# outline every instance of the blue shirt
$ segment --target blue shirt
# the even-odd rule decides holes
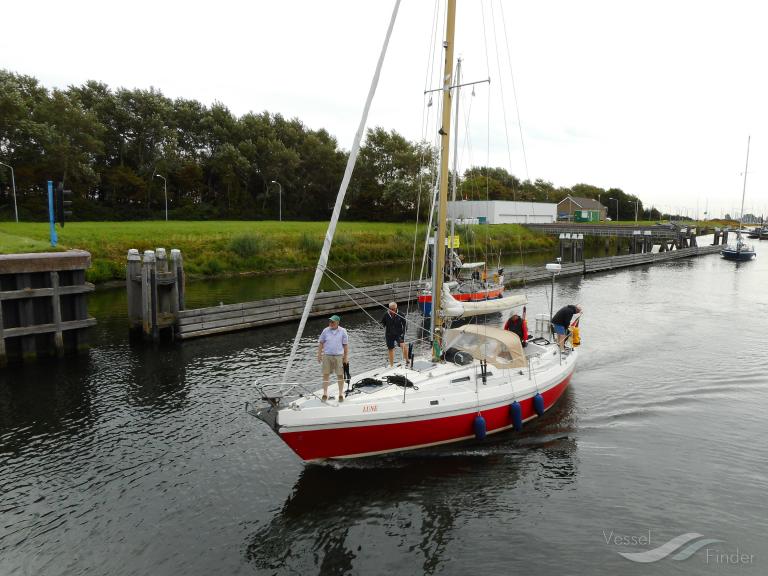
[[[334,330],[327,326],[322,332],[319,339],[319,342],[323,343],[323,352],[327,355],[343,355],[343,347],[348,344],[348,335],[346,330],[342,327],[338,327]]]

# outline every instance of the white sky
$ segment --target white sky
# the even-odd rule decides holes
[[[463,90],[464,111],[472,104],[472,115],[462,120],[461,166],[487,163],[505,167],[520,178],[526,177],[504,39],[506,29],[516,87],[530,179],[543,178],[563,187],[582,182],[607,188],[617,187],[663,209],[703,214],[707,205],[711,215],[739,212],[747,136],[753,135],[745,212],[768,213],[768,77],[766,73],[768,4],[745,0],[719,1],[647,0],[643,2],[524,0],[459,0],[457,54],[464,56],[464,80],[478,80],[487,76],[482,6],[491,61],[490,115],[488,87],[478,86],[474,100]],[[351,144],[395,0],[313,0],[188,2],[135,0],[131,1],[7,1],[0,12],[0,67],[36,77],[47,87],[64,87],[94,78],[116,88],[158,88],[167,96],[222,102],[238,115],[266,110],[302,120],[310,128],[326,128],[347,150]],[[424,93],[435,0],[403,0],[369,124],[395,129],[413,141],[422,137]],[[503,74],[498,73],[490,22],[495,22]],[[499,86],[503,88],[510,144],[506,147]]]

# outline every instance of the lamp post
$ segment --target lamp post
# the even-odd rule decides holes
[[[635,204],[635,222],[639,221],[638,220],[638,207],[639,199],[634,202]]]
[[[1,165],[8,167],[11,171],[12,183],[13,196],[14,206],[15,220],[18,224],[18,215],[16,197],[15,178],[13,169],[10,165],[0,162],[0,166]]]
[[[609,200],[614,200],[616,203],[616,221],[620,220],[619,219],[619,203],[618,199],[614,198],[609,198]]]
[[[274,180],[270,182],[273,184],[277,184],[279,187],[279,221],[282,221],[281,210],[281,201],[282,187],[279,181]]]
[[[165,220],[168,221],[168,211],[167,190],[167,182],[165,177],[159,174],[155,174],[155,177],[158,177],[164,180],[164,189],[165,209]]]

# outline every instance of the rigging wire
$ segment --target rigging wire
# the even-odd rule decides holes
[[[423,189],[425,158],[427,150],[425,145],[430,123],[430,116],[428,111],[432,104],[431,95],[427,104],[422,106],[422,129],[420,142],[421,150],[418,179],[413,245],[412,245],[411,268],[409,276],[409,284],[408,299],[406,309],[406,315],[410,313],[412,300],[412,291],[414,283],[414,271],[419,229],[419,224]],[[427,60],[427,70],[425,78],[424,90],[425,96],[429,87],[430,81],[434,68],[435,40],[437,33],[437,26],[439,10],[439,0],[435,0],[433,14],[433,20],[429,45],[429,54]]]
[[[351,294],[330,275],[326,274],[326,277],[341,291],[363,312],[373,321],[378,322]],[[344,281],[361,294],[374,302],[378,307],[387,308],[387,306],[379,302],[363,292],[358,288]],[[342,280],[343,280],[340,276],[336,275]]]
[[[501,66],[497,36],[496,31],[495,14],[493,8],[493,1],[491,0],[490,4],[494,47],[495,48],[496,62],[499,77],[501,80]],[[507,150],[509,172],[511,175],[512,170],[511,149],[510,144],[507,115],[505,106],[501,105],[504,121],[504,127]],[[502,102],[504,102],[504,97],[503,82],[499,81],[499,86]],[[513,201],[516,201],[516,192],[513,187]]]
[[[511,54],[509,46],[506,23],[503,6],[503,2],[499,1],[502,19],[502,24],[507,54],[507,61],[509,65],[509,71],[517,118],[517,120],[520,136],[521,146],[526,172],[526,179],[530,181],[525,143],[519,107],[519,102],[517,97],[515,80],[512,65]]]

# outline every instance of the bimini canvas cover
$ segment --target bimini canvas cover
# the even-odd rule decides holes
[[[471,324],[452,329],[446,330],[443,345],[444,349],[454,348],[468,352],[476,359],[485,360],[490,364],[501,369],[527,367],[527,361],[519,337],[514,333],[498,328]]]

